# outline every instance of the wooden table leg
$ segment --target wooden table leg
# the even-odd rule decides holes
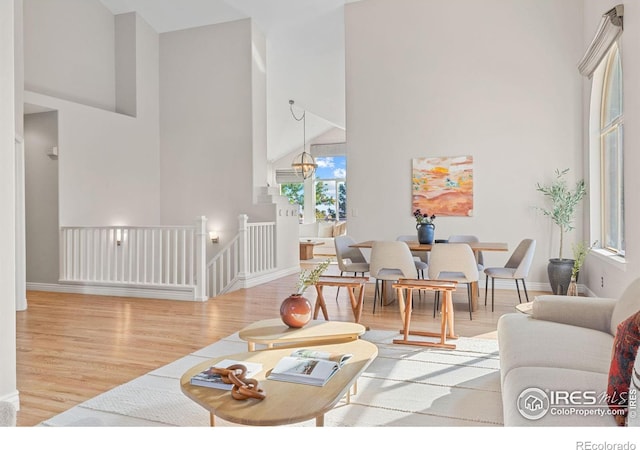
[[[324,414],[321,415],[316,417],[316,427],[324,427]]]
[[[362,298],[356,299],[355,292],[355,287],[347,287],[352,309],[354,315],[355,323],[359,323],[360,319],[361,311]]]
[[[452,294],[450,291],[446,291],[444,300],[447,305],[447,315],[446,313],[448,331],[447,336],[452,339],[456,339],[459,337],[455,334],[454,327],[454,312],[452,298]]]
[[[479,287],[478,282],[475,282],[471,283],[471,308],[472,312],[477,310],[478,306]]]
[[[321,307],[323,314],[325,320],[329,320],[328,314],[324,297],[323,296],[323,287],[321,284],[320,286],[316,284],[317,297],[314,309],[313,319],[317,319],[318,313]]]
[[[394,301],[392,284],[384,280],[382,280],[382,302],[383,306],[391,305]]]
[[[215,427],[215,415],[212,413],[210,413],[210,425],[211,427]]]
[[[400,331],[403,333],[403,339],[394,339],[392,343],[445,348],[450,349],[456,349],[455,345],[446,342],[446,338],[457,339],[453,331],[453,308],[451,291],[447,290],[444,291],[444,296],[441,307],[441,328],[439,333],[423,331],[410,330],[411,310],[411,304],[412,288],[407,288],[407,298],[403,296],[402,288],[397,288],[397,294],[403,319],[403,330]],[[407,339],[409,335],[423,336],[428,337],[435,337],[439,338],[439,342],[430,342],[411,340]]]
[[[449,312],[449,301],[451,298],[451,293],[446,291],[445,290],[441,306],[441,326],[440,339],[443,344],[446,340],[446,334],[448,322]]]
[[[399,331],[403,333],[406,328],[405,306],[403,293],[402,293],[400,288],[397,289],[398,293],[397,293],[399,308],[400,316],[402,323],[403,328]]]
[[[407,293],[406,297],[405,297],[403,288],[397,288],[397,295],[403,327],[401,331],[403,334],[403,340],[408,342],[408,337],[410,333],[411,310],[412,310],[410,302],[412,297],[412,290],[407,288]]]
[[[365,284],[363,283],[360,287],[358,297],[356,310],[354,312],[356,315],[356,323],[360,323],[363,307],[365,288]]]

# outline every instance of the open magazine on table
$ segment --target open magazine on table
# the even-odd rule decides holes
[[[309,350],[305,349],[297,349],[288,356],[283,357],[276,365],[267,378],[273,380],[322,386],[335,374],[352,355]]]

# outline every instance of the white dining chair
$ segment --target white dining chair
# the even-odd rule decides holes
[[[418,274],[418,278],[425,279],[425,274],[428,268],[428,263],[429,251],[410,251],[413,256],[416,268]],[[402,235],[397,237],[397,241],[408,242],[417,241],[416,235]],[[420,299],[422,299],[422,291],[418,289],[418,294]]]
[[[429,279],[438,280],[436,279],[455,281],[459,283],[465,283],[467,287],[470,320],[472,320],[472,301],[473,291],[476,287],[479,279],[479,273],[475,256],[470,246],[465,243],[445,243],[441,244],[433,244],[431,251],[428,270],[428,275]],[[439,298],[438,294],[434,303],[434,317],[436,312]]]
[[[383,294],[386,286],[385,282],[391,281],[394,282],[402,278],[417,279],[418,275],[414,259],[408,246],[403,241],[374,241],[372,247],[370,265],[370,275],[376,279],[373,308],[373,312],[375,313],[376,302],[379,294],[382,303]],[[382,285],[380,290],[380,281],[382,281]]]
[[[429,251],[410,251],[414,259],[419,278],[424,278],[425,272],[428,266]],[[397,237],[398,241],[406,242],[417,241],[417,237],[414,235],[402,235]]]
[[[356,243],[350,235],[343,235],[334,237],[334,243],[336,251],[336,258],[340,271],[340,275],[343,276],[345,272],[350,273],[351,271],[355,277],[359,273],[363,275],[370,270],[370,266],[361,250],[350,246]],[[336,298],[337,300],[340,288],[340,287],[337,287]]]
[[[480,242],[478,237],[474,235],[450,235],[448,239],[448,243],[463,243],[476,242],[474,243]],[[478,251],[477,258],[478,269],[479,273],[484,271],[484,259],[482,251]]]
[[[495,279],[512,279],[515,281],[520,304],[522,301],[518,281],[522,281],[523,286],[527,302],[529,302],[528,293],[526,289],[525,279],[528,275],[534,256],[536,244],[536,240],[532,239],[523,239],[514,251],[506,263],[504,267],[489,267],[484,270],[485,276],[485,306],[487,302],[488,281],[491,277],[492,305],[492,313],[494,310],[494,295]]]

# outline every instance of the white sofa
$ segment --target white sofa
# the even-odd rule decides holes
[[[314,256],[336,256],[334,237],[346,234],[346,221],[321,221],[317,222],[299,225],[299,236],[300,242],[310,241],[321,242],[321,244],[314,246]]]
[[[615,420],[608,412],[606,400],[598,399],[597,407],[588,404],[595,393],[599,396],[607,392],[609,368],[611,364],[614,336],[618,325],[640,309],[640,278],[627,288],[620,299],[550,295],[537,296],[532,305],[532,314],[512,313],[503,315],[498,322],[498,334],[504,422],[505,426],[616,426]],[[548,405],[525,403],[545,396],[539,392],[547,393]],[[553,408],[565,402],[580,407],[573,411],[564,408]],[[630,413],[627,425],[637,426],[639,419]],[[564,400],[560,397],[564,392],[575,393],[573,399]],[[640,367],[640,356],[635,359],[636,372]],[[596,411],[591,415],[579,415],[578,409],[584,414],[588,411]],[[602,410],[605,415],[599,416],[597,410]]]
[[[16,426],[16,409],[13,403],[6,401],[0,401],[0,427]]]

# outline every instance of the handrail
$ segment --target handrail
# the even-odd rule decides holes
[[[247,279],[276,268],[275,251],[275,222],[264,222],[248,223],[248,216],[243,214],[238,217],[239,221],[239,232],[230,242],[221,249],[218,253],[207,265],[206,271],[207,275],[207,297],[213,297],[229,291],[238,281]]]

